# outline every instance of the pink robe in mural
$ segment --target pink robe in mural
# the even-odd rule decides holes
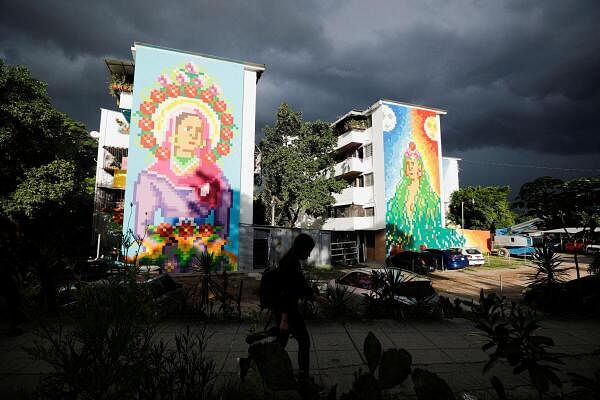
[[[214,210],[214,226],[222,228],[220,235],[226,238],[229,231],[229,212],[232,205],[232,193],[220,168],[214,163],[205,161],[205,153],[210,150],[210,141],[207,147],[197,149],[195,157],[199,166],[185,173],[178,173],[174,170],[172,157],[173,153],[172,148],[166,158],[159,159],[152,165],[138,175],[133,196],[133,201],[136,206],[135,227],[134,234],[138,237],[145,236],[147,226],[153,225],[156,212],[160,209],[163,217],[170,218],[206,218]],[[166,133],[165,139],[170,145],[175,127],[175,115],[169,120],[169,127]],[[204,138],[208,140],[208,126],[205,119],[198,110],[193,110],[204,122]]]

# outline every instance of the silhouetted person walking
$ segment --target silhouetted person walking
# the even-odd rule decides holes
[[[277,324],[279,328],[278,342],[285,348],[291,333],[296,339],[299,347],[298,356],[298,362],[301,378],[308,378],[309,368],[309,359],[310,339],[304,319],[299,310],[299,301],[300,297],[314,298],[314,292],[305,279],[301,269],[300,261],[308,258],[315,245],[314,241],[308,234],[300,234],[295,239],[291,248],[279,262],[279,272],[278,281],[281,286],[281,300],[274,310]]]

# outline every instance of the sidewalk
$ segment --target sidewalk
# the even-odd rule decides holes
[[[372,331],[380,341],[385,349],[395,347],[404,348],[412,354],[413,366],[427,369],[440,375],[458,393],[463,391],[474,392],[492,388],[488,378],[496,374],[507,388],[517,388],[528,385],[527,373],[514,376],[508,366],[498,364],[484,377],[481,372],[488,356],[481,350],[482,340],[470,321],[459,318],[454,320],[402,322],[387,320],[345,323],[321,321],[309,321],[308,325],[312,340],[311,347],[311,372],[317,380],[326,385],[338,384],[338,394],[348,390],[353,380],[353,374],[359,368],[366,369],[362,354],[363,341],[368,332]],[[600,348],[600,321],[577,321],[543,320],[539,334],[552,337],[556,345],[554,351],[566,354],[562,358],[566,365],[561,367],[561,378],[566,381],[566,372],[574,372],[591,376],[593,371],[600,368],[600,356],[591,354]],[[12,398],[19,387],[32,387],[44,373],[48,373],[48,367],[41,363],[30,360],[20,347],[31,343],[33,335],[29,332],[17,338],[0,337],[0,398]],[[237,376],[237,358],[247,356],[245,337],[250,332],[251,324],[247,322],[215,323],[207,324],[207,330],[211,336],[208,343],[208,356],[214,359],[221,376],[225,378]],[[166,342],[173,343],[175,334],[185,329],[187,322],[164,322],[159,328],[159,335]],[[287,348],[295,368],[297,368],[297,344],[292,338]],[[399,390],[406,393],[413,393],[409,378]],[[191,328],[203,326],[201,322],[189,322]]]

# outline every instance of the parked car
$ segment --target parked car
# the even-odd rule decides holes
[[[469,266],[478,265],[482,265],[486,262],[485,261],[483,254],[476,248],[463,248],[459,249],[461,253],[462,254],[466,256],[468,260]]]
[[[591,244],[586,246],[586,253],[589,254],[596,254],[600,252],[600,244]]]
[[[432,285],[432,283],[427,277],[404,270],[396,268],[378,268],[374,269],[364,268],[360,268],[347,273],[336,279],[331,280],[327,283],[329,288],[347,290],[350,306],[360,310],[364,305],[365,296],[377,296],[374,290],[373,273],[378,272],[383,273],[390,272],[401,277],[402,282],[399,286],[399,290],[394,294],[394,298],[397,300],[399,305],[412,306],[419,304],[424,304],[430,306],[434,306],[439,302],[439,297]]]
[[[434,256],[436,268],[444,270],[448,269],[449,270],[461,269],[469,266],[469,261],[466,255],[463,255],[461,249],[454,248],[450,249],[443,250],[439,249],[427,249],[424,251]]]
[[[386,259],[386,266],[389,268],[398,268],[421,274],[425,274],[433,271],[436,269],[435,258],[431,254],[426,252],[406,251],[402,251],[394,255],[390,256]]]

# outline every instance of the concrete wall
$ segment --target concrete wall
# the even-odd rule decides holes
[[[245,69],[243,79],[243,113],[242,134],[241,143],[242,141],[240,183],[240,224],[252,224],[253,220],[253,201],[254,179],[254,156],[255,134],[256,85],[256,72]]]
[[[450,198],[453,192],[459,190],[459,168],[458,163],[459,159],[454,158],[442,157],[442,179],[443,209],[443,213],[444,217],[448,214],[449,208]]]
[[[238,270],[248,272],[254,270],[254,239],[261,237],[263,231],[268,230],[268,246],[269,250],[268,259],[268,266],[272,263],[277,263],[290,248],[295,237],[301,233],[305,233],[312,237],[316,244],[307,262],[314,265],[323,265],[331,263],[330,252],[331,235],[330,232],[311,229],[303,229],[250,225],[242,224],[240,227],[240,242],[238,264]]]
[[[384,159],[383,126],[382,128],[383,119],[381,107],[378,106],[372,114],[372,123],[371,134],[373,146],[373,185],[375,203],[374,212],[374,229],[385,229],[385,224],[386,213],[385,190]]]

